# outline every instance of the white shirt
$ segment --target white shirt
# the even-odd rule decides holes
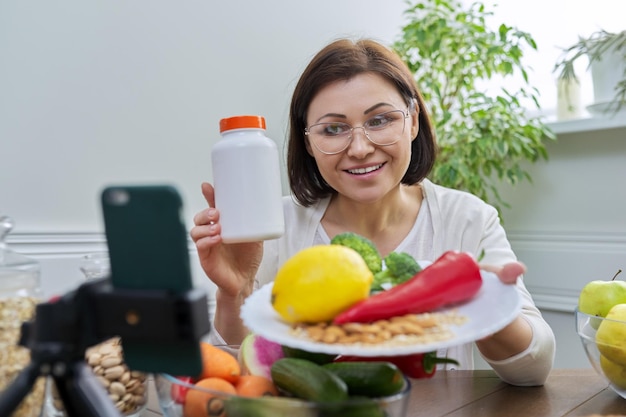
[[[424,199],[414,227],[395,251],[409,253],[417,260],[433,261],[448,250],[464,251],[477,255],[484,251],[482,262],[486,264],[499,265],[516,260],[498,216],[496,209],[471,194],[439,186],[425,179],[422,183]],[[543,385],[553,365],[555,350],[555,341],[553,332],[535,305],[530,294],[525,287],[522,279],[518,279],[516,286],[522,299],[522,314],[533,329],[533,340],[525,351],[503,361],[492,361],[484,358],[503,380],[515,385]],[[257,285],[261,286],[273,280],[280,266],[299,250],[317,244],[329,244],[329,238],[319,225],[331,198],[322,200],[310,207],[301,207],[290,197],[284,197],[285,233],[281,238],[265,242],[263,259],[257,275]],[[445,355],[458,361],[459,367],[447,365],[448,369],[473,369],[473,344],[465,344],[438,352],[440,356]],[[214,333],[211,339],[224,343],[220,336]]]

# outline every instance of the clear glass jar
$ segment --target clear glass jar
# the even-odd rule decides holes
[[[30,361],[30,351],[25,347],[18,345],[21,333],[21,324],[34,318],[36,304],[41,301],[42,293],[40,285],[40,266],[35,260],[15,252],[8,248],[5,238],[14,226],[12,219],[6,216],[0,215],[0,392],[10,385],[14,379]],[[45,377],[39,377],[28,395],[24,398],[11,417],[36,417],[40,415],[44,399],[45,385]]]
[[[110,273],[110,261],[108,252],[96,252],[92,253],[89,253],[82,256],[79,268],[87,280],[103,278],[107,277]]]
[[[85,353],[85,360],[91,367],[98,380],[102,382],[109,396],[123,417],[140,417],[147,404],[149,378],[145,373],[133,371],[128,368],[123,359],[123,351],[120,338],[115,337],[89,348]],[[87,281],[107,277],[110,273],[110,260],[107,252],[96,252],[83,255],[80,260],[79,268]],[[55,386],[50,379],[48,389],[49,393],[46,407],[47,417],[67,417]]]

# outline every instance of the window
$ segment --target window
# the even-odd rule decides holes
[[[531,84],[540,91],[539,99],[542,111],[549,119],[554,117],[556,110],[556,75],[552,71],[561,53],[561,48],[566,48],[577,42],[579,36],[587,36],[600,29],[616,32],[626,29],[626,21],[621,11],[625,0],[596,0],[592,2],[580,0],[528,0],[521,2],[502,0],[492,7],[487,1],[486,5],[494,12],[494,24],[504,23],[531,34],[537,43],[538,51],[529,50],[525,54],[524,60],[531,71],[529,75]],[[583,107],[593,103],[593,93],[590,74],[586,67],[587,63],[583,58],[577,61],[576,71],[581,82],[581,93]],[[468,3],[473,0],[463,0]]]

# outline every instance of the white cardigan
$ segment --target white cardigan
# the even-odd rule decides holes
[[[425,179],[422,184],[425,199],[423,204],[427,204],[431,214],[433,236],[432,247],[429,252],[435,256],[431,259],[424,253],[411,253],[417,260],[433,261],[447,250],[455,250],[478,254],[484,250],[484,258],[480,261],[486,264],[498,265],[516,260],[498,216],[497,210],[471,194],[436,185]],[[503,380],[515,385],[540,385],[544,383],[552,367],[555,353],[555,340],[552,330],[542,317],[520,278],[516,286],[523,300],[522,313],[533,329],[533,340],[528,349],[515,356],[505,360],[496,362],[485,359]],[[322,200],[310,207],[299,206],[291,197],[283,197],[286,232],[281,238],[265,242],[263,259],[257,277],[257,286],[261,286],[273,280],[280,266],[289,258],[300,250],[313,245],[317,229],[330,200],[329,198]],[[438,353],[457,360],[461,366],[446,365],[447,369],[472,369],[474,365],[472,348],[473,344],[464,344]],[[214,340],[222,339],[217,334]]]

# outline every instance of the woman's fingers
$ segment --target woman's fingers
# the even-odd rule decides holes
[[[210,208],[211,207],[215,207],[215,202],[214,189],[212,185],[206,182],[202,182],[201,187],[202,193]]]
[[[202,193],[209,207],[199,212],[194,216],[193,221],[195,226],[190,230],[190,236],[195,243],[198,249],[204,248],[206,246],[210,247],[220,240],[219,237],[221,230],[219,223],[219,211],[215,208],[214,199],[214,189],[212,185],[206,182],[201,184]]]
[[[209,208],[203,210],[199,212],[194,216],[193,221],[196,226],[211,225],[218,222],[219,218],[219,212],[215,209],[214,194],[214,190],[211,184],[204,182],[201,186],[203,196],[207,202]],[[202,233],[197,232],[198,235]]]
[[[195,226],[201,226],[209,223],[209,213],[208,213],[210,209],[205,209],[195,214],[193,220]]]
[[[219,222],[219,211],[214,208],[209,208],[201,211],[196,214],[193,219],[195,225],[197,226],[213,224]]]
[[[510,284],[514,284],[520,276],[526,272],[526,268],[524,264],[520,262],[511,262],[503,265],[498,266],[483,264],[479,265],[481,269],[494,273],[499,277],[502,282]]]

